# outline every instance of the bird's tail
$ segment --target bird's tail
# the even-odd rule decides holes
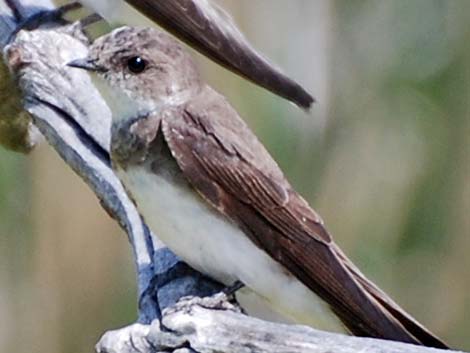
[[[345,266],[350,272],[356,280],[372,298],[398,322],[408,334],[415,338],[416,344],[443,349],[449,349],[448,345],[435,335],[428,330],[410,315],[374,284],[364,276],[361,272],[346,256],[339,247],[335,247],[336,254],[342,259]],[[352,332],[356,335],[362,335],[358,332]]]

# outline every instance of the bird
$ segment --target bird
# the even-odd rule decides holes
[[[221,7],[208,0],[174,0],[170,1],[148,0],[79,0],[83,5],[95,11],[112,25],[153,26],[157,24],[176,36],[212,60],[235,73],[264,88],[292,102],[304,110],[309,110],[315,100],[302,86],[287,76],[276,66],[260,54],[252,47],[231,18]]]
[[[273,308],[295,322],[326,330],[442,348],[447,348],[446,344],[417,321],[367,278],[347,257],[331,237],[321,218],[289,183],[273,158],[224,96],[205,83],[191,55],[172,37],[163,31],[152,28],[123,27],[95,40],[87,57],[74,59],[67,65],[88,71],[112,112],[111,143],[111,156],[113,168],[151,230],[178,256],[195,269],[228,286],[239,281]]]

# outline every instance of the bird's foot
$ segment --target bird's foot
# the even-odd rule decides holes
[[[163,311],[163,316],[165,316],[177,312],[181,311],[186,312],[190,312],[193,307],[197,306],[213,310],[226,310],[241,313],[243,312],[241,308],[238,304],[233,302],[233,298],[225,293],[225,291],[222,291],[211,296],[205,297],[186,296],[178,300],[178,302],[174,305],[167,308]]]
[[[241,289],[245,286],[244,283],[238,280],[233,283],[233,284],[226,287],[221,291],[226,294],[229,297],[233,297],[236,293],[237,291]]]

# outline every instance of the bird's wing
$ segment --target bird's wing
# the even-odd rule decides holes
[[[216,5],[207,0],[174,0],[170,1],[150,0],[124,0],[164,28],[202,53],[223,66],[236,73],[305,109],[309,108],[314,101],[313,97],[298,84],[284,74],[277,68],[253,49],[228,15]]]
[[[354,277],[364,288],[371,295],[388,311],[414,336],[425,345],[438,348],[446,349],[449,347],[441,339],[437,337],[422,325],[396,303],[385,293],[372,282],[366,278],[364,274],[353,264],[351,260],[347,258],[340,248],[335,243],[334,250]]]
[[[253,242],[290,271],[297,278],[329,304],[333,310],[353,334],[444,347],[442,343],[413,320],[401,320],[410,317],[397,306],[388,304],[391,300],[360,274],[344,255],[338,250],[325,229],[320,218],[291,187],[275,162],[234,110],[215,92],[211,91],[179,110],[165,116],[162,121],[163,136],[183,173],[197,191],[215,208],[240,226],[251,238]]]

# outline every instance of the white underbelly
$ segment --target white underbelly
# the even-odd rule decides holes
[[[126,172],[118,170],[118,175],[137,203],[138,208],[151,230],[178,256],[194,268],[228,285],[239,279],[250,289],[270,304],[273,309],[291,318],[296,322],[331,331],[344,332],[344,327],[323,301],[293,276],[286,273],[278,263],[261,250],[235,225],[219,214],[188,186],[175,184],[160,176],[148,172],[145,168],[132,166]]]

